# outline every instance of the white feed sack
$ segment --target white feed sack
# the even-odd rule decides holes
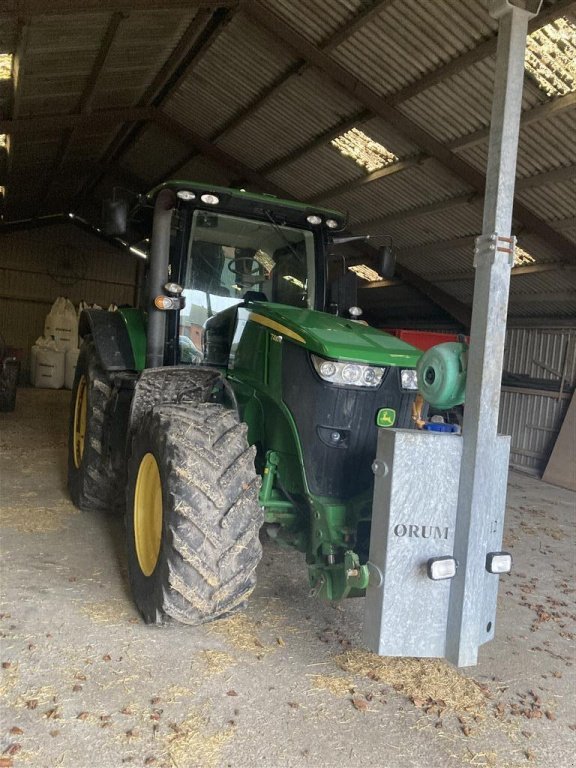
[[[76,349],[78,346],[78,320],[75,307],[70,300],[63,297],[58,297],[54,302],[45,320],[44,332],[44,336],[55,340],[59,348],[63,350],[70,349]]]
[[[31,363],[32,361],[31,376],[32,384],[37,387],[55,389],[59,389],[64,386],[65,376],[65,350],[58,348],[54,340],[44,337],[40,337],[32,348]]]

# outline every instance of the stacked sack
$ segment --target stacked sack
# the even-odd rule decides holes
[[[63,297],[58,297],[54,302],[46,318],[44,328],[44,335],[38,339],[32,348],[31,361],[31,380],[32,386],[57,389],[63,387],[72,388],[75,370],[79,352],[78,347],[78,319],[75,308],[71,301]]]

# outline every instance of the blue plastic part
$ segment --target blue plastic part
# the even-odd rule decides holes
[[[423,426],[425,430],[438,432],[449,433],[460,433],[460,426],[453,424],[428,423]]]

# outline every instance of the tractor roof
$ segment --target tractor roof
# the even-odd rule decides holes
[[[239,189],[217,186],[212,184],[187,180],[171,180],[154,187],[146,196],[151,201],[163,189],[168,188],[176,192],[183,191],[193,192],[199,197],[204,194],[213,194],[221,198],[218,208],[223,209],[230,207],[236,210],[240,207],[257,211],[265,205],[267,210],[280,213],[289,211],[307,215],[318,214],[324,219],[335,219],[338,223],[337,229],[342,229],[346,223],[346,216],[340,212],[315,206],[308,203],[282,199],[270,194],[260,194]]]

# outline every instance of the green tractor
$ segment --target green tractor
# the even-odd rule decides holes
[[[83,341],[72,394],[69,449],[69,488],[74,503],[83,510],[125,508],[129,575],[135,601],[146,622],[161,623],[170,618],[196,625],[241,608],[254,588],[256,568],[261,557],[260,530],[264,524],[275,541],[305,553],[312,592],[330,601],[364,593],[367,586],[375,453],[379,427],[413,427],[413,406],[417,396],[416,365],[421,353],[410,345],[354,319],[337,295],[327,296],[327,254],[346,222],[342,214],[268,196],[182,181],[166,183],[153,190],[116,223],[116,233],[150,252],[139,308],[83,311],[79,328]]]

